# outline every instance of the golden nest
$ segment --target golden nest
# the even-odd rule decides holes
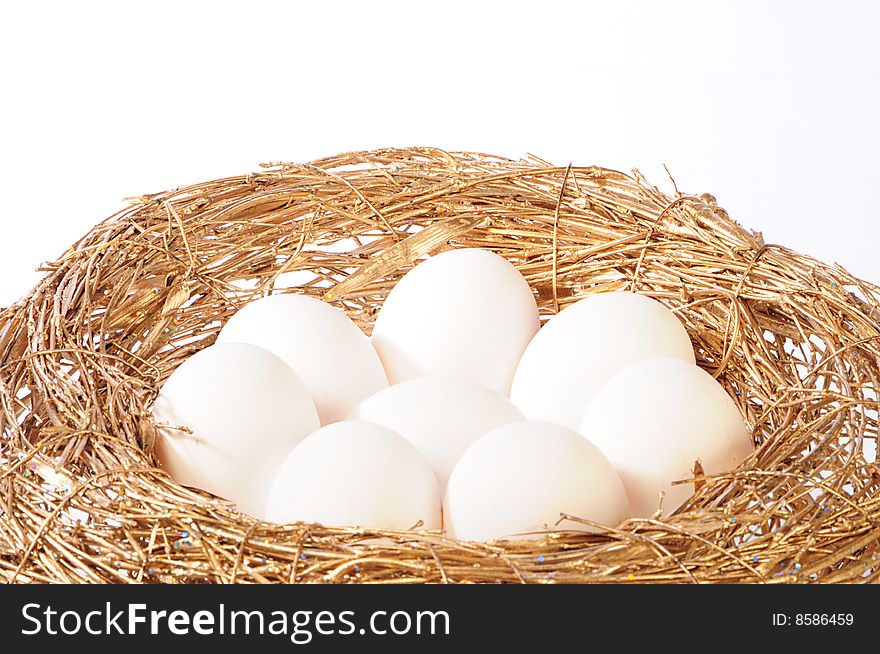
[[[223,583],[698,582],[873,582],[880,577],[880,506],[876,460],[880,324],[877,319],[879,289],[834,267],[773,244],[733,222],[710,195],[664,194],[641,177],[595,167],[557,167],[534,157],[516,161],[489,155],[418,148],[342,154],[307,164],[271,164],[258,173],[211,181],[141,198],[100,224],[45,269],[46,276],[24,300],[0,312],[0,579],[9,582]],[[680,317],[692,338],[699,363],[725,386],[753,430],[757,450],[735,472],[708,477],[695,465],[692,499],[669,518],[635,519],[597,533],[553,533],[539,540],[477,544],[452,540],[432,531],[389,532],[306,524],[274,525],[253,520],[217,497],[175,484],[156,463],[150,406],[165,378],[188,356],[212,343],[223,323],[244,303],[269,293],[302,292],[334,303],[367,331],[391,286],[423,256],[456,247],[489,248],[514,263],[534,288],[544,319],[586,294],[629,289],[658,299]]]

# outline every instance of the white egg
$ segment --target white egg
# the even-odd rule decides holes
[[[579,434],[562,426],[538,422],[517,422],[500,427],[482,436],[462,456],[449,479],[444,506],[445,526],[450,535],[462,540],[486,541],[550,529],[590,531],[589,525],[566,519],[558,524],[562,513],[608,526],[614,526],[628,517],[628,504],[625,491],[618,474],[598,449]]]
[[[478,249],[456,249],[433,256],[409,271],[391,290],[376,319],[372,339],[391,384],[419,377],[446,376],[480,384],[507,396],[517,362],[539,326],[537,306],[529,285],[512,264],[494,253]]]
[[[217,343],[240,342],[260,346],[274,353],[286,362],[302,380],[313,398],[322,424],[344,419],[359,402],[388,384],[380,361],[368,338],[343,312],[320,300],[303,295],[284,294],[269,296],[249,303],[231,317],[218,336]]]
[[[267,519],[279,523],[299,521],[319,523],[332,526],[357,526],[369,528],[402,530],[411,528],[421,521],[423,529],[439,529],[441,522],[441,497],[436,479],[429,465],[406,439],[386,427],[363,421],[342,421],[324,427],[309,436],[286,457],[277,474],[268,499],[266,511]]]
[[[692,495],[694,488],[692,484],[672,486],[673,481],[693,478],[694,462],[699,460],[705,474],[715,474],[734,469],[753,449],[752,439],[739,411],[725,390],[705,371],[680,359],[666,357],[643,359],[622,369],[612,376],[593,399],[582,421],[581,433],[598,446],[617,469],[626,487],[634,517],[650,517],[658,509],[661,490],[666,493],[663,503],[664,514],[668,515]]]
[[[271,352],[249,344],[225,343],[211,346],[195,354],[181,364],[165,382],[151,410],[158,426],[157,455],[161,464],[177,482],[203,489],[235,502],[242,511],[260,518],[264,509],[269,487],[279,463],[296,444],[319,426],[316,410],[306,388],[291,368]],[[180,430],[180,426],[190,429],[191,433]]]
[[[594,295],[577,301],[549,320],[532,340],[518,365],[509,397],[529,420],[541,420],[556,423],[576,430],[592,397],[612,374],[633,361],[648,357],[673,356],[693,364],[695,360],[693,348],[686,331],[677,317],[660,303],[648,297],[628,292],[615,292]]]
[[[384,425],[408,439],[433,468],[442,492],[446,486],[449,476],[462,453],[483,434],[504,424],[524,420],[521,412],[505,397],[481,385],[444,378],[422,378],[405,382],[383,389],[360,404],[351,417]]]

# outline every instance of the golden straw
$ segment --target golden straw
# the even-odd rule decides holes
[[[274,164],[257,173],[217,180],[142,197],[92,230],[45,270],[45,277],[24,300],[0,312],[0,575],[6,582],[401,582],[771,582],[873,582],[880,572],[880,505],[876,457],[880,331],[877,288],[843,271],[764,240],[731,220],[710,195],[664,194],[641,177],[594,167],[558,167],[533,157],[517,161],[489,155],[416,148],[344,154],[306,164]],[[274,525],[256,522],[215,497],[176,485],[156,464],[149,406],[165,378],[192,353],[212,343],[221,326],[244,302],[269,293],[296,292],[330,300],[367,331],[393,283],[425,255],[456,247],[487,247],[515,263],[535,290],[544,318],[589,293],[629,289],[654,297],[676,312],[691,334],[700,365],[719,378],[754,430],[757,450],[737,471],[706,478],[695,465],[695,496],[670,519],[633,520],[595,533],[556,533],[537,540],[483,544],[455,542],[436,532],[386,532],[312,525]]]

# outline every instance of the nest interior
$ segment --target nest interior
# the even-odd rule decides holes
[[[320,582],[871,582],[880,576],[878,473],[876,466],[879,290],[845,271],[764,241],[732,220],[710,195],[664,194],[641,177],[595,167],[557,167],[532,156],[518,161],[482,154],[414,148],[349,153],[304,164],[267,164],[261,172],[202,183],[141,198],[101,223],[45,269],[45,277],[25,299],[0,313],[0,579],[9,582]],[[155,463],[150,405],[166,377],[192,353],[212,343],[223,322],[249,300],[271,293],[298,292],[325,299],[346,311],[367,333],[383,299],[396,280],[423,257],[455,246],[489,248],[513,262],[533,286],[543,319],[590,293],[628,289],[654,297],[676,312],[690,332],[699,364],[726,386],[755,434],[756,452],[736,470],[709,478],[694,471],[692,499],[671,517],[633,520],[597,533],[556,533],[537,540],[482,544],[451,541],[438,532],[389,532],[304,524],[274,525],[253,521],[219,498],[175,484]]]

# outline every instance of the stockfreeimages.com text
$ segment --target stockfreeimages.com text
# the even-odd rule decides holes
[[[195,634],[207,636],[245,634],[287,636],[293,644],[308,644],[317,635],[403,635],[407,634],[432,635],[450,635],[450,617],[446,611],[372,611],[361,625],[355,611],[301,611],[229,610],[221,603],[213,610],[199,610],[194,612],[182,610],[152,610],[142,603],[127,604],[119,610],[107,602],[103,609],[86,611],[68,610],[60,611],[52,606],[29,603],[21,608],[25,624],[20,632],[24,635],[71,635],[86,633],[94,636],[168,633],[181,636]]]

